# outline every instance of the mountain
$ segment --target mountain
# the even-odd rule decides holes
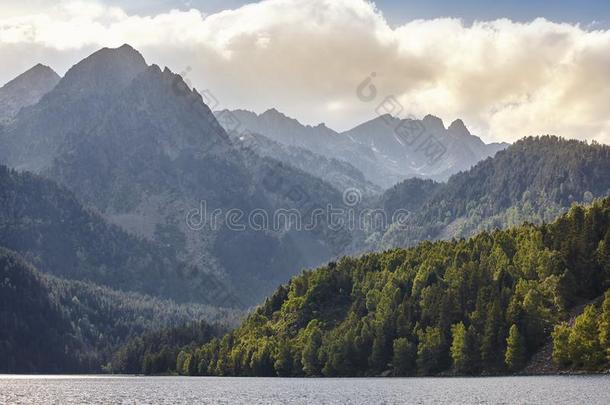
[[[356,189],[366,196],[378,195],[382,192],[381,188],[367,180],[364,175],[349,162],[319,154],[303,147],[287,145],[270,139],[263,135],[246,131],[233,136],[233,142],[245,148],[251,148],[257,155],[275,159],[325,181],[341,192],[348,189]]]
[[[417,177],[430,178],[444,181],[452,174],[468,169],[479,161],[493,155],[508,145],[503,143],[486,144],[468,131],[461,120],[456,120],[446,129],[440,119],[429,115],[422,120],[403,120],[386,114],[364,123],[346,132],[338,133],[322,124],[315,126],[304,125],[274,109],[270,109],[260,115],[244,110],[224,110],[214,113],[227,132],[260,134],[282,144],[307,149],[317,154],[349,163],[362,173],[367,180],[383,188],[387,188],[409,177]],[[265,145],[259,147],[264,150]]]
[[[446,239],[454,237],[466,237],[480,231],[519,225],[525,222],[540,224],[551,221],[570,207],[572,203],[589,202],[594,198],[610,195],[610,146],[565,139],[549,136],[524,138],[494,156],[479,163],[471,169],[454,175],[445,184],[437,185],[429,184],[427,191],[419,193],[427,196],[427,200],[414,210],[408,221],[397,226],[392,226],[386,231],[380,246],[387,247],[411,246],[422,240],[431,239]],[[388,191],[383,199],[394,201],[393,207],[412,207],[411,183],[405,182]]]
[[[304,125],[274,109],[270,109],[259,115],[246,110],[226,110],[216,111],[215,115],[219,122],[228,133],[234,134],[237,139],[244,138],[252,145],[256,140],[256,149],[267,155],[272,155],[277,149],[276,143],[287,146],[294,152],[304,150],[312,152],[318,161],[323,157],[335,161],[339,160],[344,167],[341,174],[345,173],[346,164],[350,166],[350,182],[361,183],[363,194],[370,188],[366,182],[374,183],[379,187],[383,187],[378,180],[383,179],[390,175],[376,160],[369,149],[358,144],[322,124],[315,126]],[[280,153],[277,158],[288,164],[304,166],[304,165]],[[336,171],[332,171],[320,177],[328,182],[336,184]],[[308,165],[303,169],[315,173],[316,169]],[[394,181],[391,179],[380,182],[384,184]],[[366,179],[364,184],[360,179],[361,175]],[[271,144],[267,139],[276,142]],[[338,165],[334,163],[334,170]]]
[[[220,123],[228,132],[259,134],[281,144],[306,149],[319,155],[349,163],[363,174],[366,180],[373,183],[382,188],[388,187],[404,178],[390,171],[376,158],[373,150],[329,128],[322,124],[315,126],[304,125],[274,109],[270,109],[259,115],[245,110],[222,110],[215,113]]]
[[[124,343],[142,334],[163,328],[176,327],[187,322],[204,319],[214,322],[231,322],[238,316],[227,311],[223,313],[201,305],[178,305],[172,302],[132,293],[123,293],[88,283],[71,281],[41,274],[15,252],[0,247],[0,359],[0,373],[53,373],[100,372],[114,351]],[[208,326],[211,335],[220,333],[224,328],[216,326]]]
[[[116,225],[109,224],[98,214],[82,206],[72,193],[51,181],[29,173],[22,173],[0,166],[0,245],[18,252],[41,271],[69,279],[86,281],[125,291],[133,291],[171,299],[181,302],[197,302],[217,306],[235,307],[240,305],[239,301],[222,280],[212,273],[205,272],[202,268],[188,264],[178,259],[173,250],[130,235]]]
[[[317,206],[342,205],[342,194],[330,184],[298,169],[257,153],[246,145],[235,143],[220,126],[196,89],[190,89],[179,75],[155,65],[147,65],[141,54],[129,45],[114,49],[103,48],[72,67],[56,87],[37,104],[25,110],[0,133],[0,160],[13,168],[32,171],[52,179],[73,192],[78,200],[97,211],[106,220],[162,248],[160,252],[171,255],[206,274],[215,274],[232,284],[244,305],[252,304],[303,268],[319,264],[339,253],[351,236],[346,230],[329,231],[321,224],[314,229],[296,230],[290,226],[264,226],[262,230],[249,226],[249,214],[257,212],[272,220],[278,212],[297,212],[304,217]],[[232,214],[239,215],[241,223],[235,226],[228,222]],[[197,278],[189,288],[199,286]]]
[[[328,147],[332,149],[336,145],[347,144],[345,139],[336,132],[322,124],[315,126],[303,125],[295,119],[289,117],[275,109],[270,109],[259,115],[246,110],[225,110],[214,112],[220,123],[229,132],[241,132],[245,131],[262,134],[271,139],[282,144],[304,148],[323,155],[329,155]]]
[[[429,115],[425,116],[422,120],[401,119],[385,114],[343,133],[349,138],[371,149],[377,161],[381,162],[394,176],[403,179],[410,177],[421,177],[444,181],[451,175],[460,171],[466,170],[480,161],[505,148],[507,144],[486,144],[468,131],[461,120],[455,120],[447,130],[439,118]]]
[[[610,286],[610,198],[595,201],[590,207],[575,206],[552,224],[537,226],[529,224],[507,230],[484,232],[467,240],[424,242],[411,249],[398,249],[341,260],[302,274],[279,288],[233,332],[178,355],[175,372],[194,375],[279,376],[342,376],[483,374],[515,372],[523,367],[527,359],[549,340],[553,326],[567,318],[569,309],[603,294]],[[605,350],[610,349],[610,343],[604,342]]]
[[[4,85],[0,90],[0,124],[6,123],[17,115],[21,109],[35,104],[46,94],[57,85],[61,77],[46,65],[38,64]]]
[[[53,89],[35,105],[24,110],[15,122],[5,128],[0,137],[3,147],[0,153],[0,160],[7,165],[23,170],[39,172],[49,169],[54,159],[59,156],[69,139],[79,139],[80,135],[95,127],[96,121],[102,117],[113,100],[136,76],[147,68],[144,58],[130,46],[125,45],[116,49],[101,49],[71,68]]]

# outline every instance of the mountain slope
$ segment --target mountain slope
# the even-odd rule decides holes
[[[191,263],[226,275],[247,303],[254,303],[266,292],[301,268],[327,259],[335,249],[329,239],[319,241],[320,235],[303,232],[294,234],[277,232],[270,228],[260,231],[246,227],[237,231],[226,224],[223,214],[216,225],[207,222],[205,229],[195,229],[185,221],[188,213],[204,204],[208,212],[237,210],[245,215],[260,209],[271,219],[277,208],[300,209],[303,201],[292,202],[289,193],[293,188],[320,203],[341,202],[340,193],[317,179],[235,147],[224,131],[218,125],[209,109],[195,90],[176,94],[177,83],[184,86],[181,78],[167,69],[163,71],[153,65],[141,74],[116,98],[105,117],[99,120],[97,126],[78,141],[68,143],[74,146],[56,159],[49,175],[73,190],[85,202],[101,210],[107,218],[146,238],[171,246],[175,253]],[[275,190],[266,183],[282,183],[284,190]]]
[[[126,291],[134,291],[174,299],[181,302],[193,301],[218,306],[235,306],[239,303],[223,283],[215,275],[206,273],[201,269],[180,261],[171,250],[131,236],[116,226],[110,225],[97,214],[84,208],[72,193],[50,181],[28,173],[20,173],[0,166],[0,245],[17,251],[42,271],[76,280],[88,281]]]
[[[274,141],[261,134],[245,131],[234,136],[233,142],[255,151],[258,155],[275,159],[301,170],[315,177],[322,179],[340,191],[352,188],[359,190],[364,195],[375,195],[381,193],[381,188],[365,179],[364,174],[347,161],[325,156],[302,147],[288,145]]]
[[[0,247],[0,359],[0,373],[16,373],[99,372],[112,353],[119,345],[140,334],[200,319],[226,322],[236,318],[236,313],[216,311],[212,308],[196,305],[177,305],[170,301],[164,301],[141,295],[122,293],[83,282],[74,282],[41,274],[16,253]]]
[[[452,176],[446,184],[440,186],[420,208],[414,212],[408,223],[392,227],[384,235],[383,246],[409,246],[421,240],[469,236],[480,230],[489,230],[528,222],[539,223],[551,221],[568,208],[574,202],[589,202],[594,198],[608,195],[610,188],[610,146],[593,144],[550,136],[524,138],[469,170]]]
[[[23,107],[27,107],[35,104],[46,94],[57,85],[60,79],[59,75],[47,66],[38,64],[4,85],[0,90],[0,124],[5,123],[16,116]]]
[[[187,354],[200,367],[177,369],[181,373],[203,375],[280,376],[324,375],[329,376],[363,376],[384,374],[405,375],[427,375],[450,372],[458,374],[503,373],[520,370],[529,356],[546,342],[554,324],[567,317],[566,310],[578,303],[598,296],[609,287],[610,263],[606,257],[610,247],[610,197],[596,202],[588,209],[576,206],[552,224],[540,226],[528,225],[503,231],[485,232],[467,240],[424,242],[416,247],[366,255],[358,259],[346,258],[313,271],[307,271],[279,289],[236,330]]]

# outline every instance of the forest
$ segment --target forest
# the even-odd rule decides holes
[[[585,206],[575,205],[565,214],[552,223],[539,225],[526,224],[506,230],[485,231],[469,239],[431,242],[425,241],[413,248],[389,250],[356,258],[346,257],[315,270],[306,271],[278,289],[235,330],[201,345],[183,347],[163,372],[187,375],[244,376],[279,376],[474,375],[518,372],[541,346],[553,338],[556,361],[587,367],[608,365],[608,294],[601,308],[588,307],[572,326],[566,324],[569,309],[600,297],[607,291],[610,278],[610,197]],[[141,372],[159,372],[160,359],[153,368],[149,362],[163,357],[160,353],[176,352],[177,346],[158,347],[140,358]],[[596,342],[590,354],[583,354],[583,342]]]
[[[196,322],[211,335],[220,335],[236,324],[241,314],[237,311],[220,309],[203,305],[181,304],[135,293],[126,293],[84,282],[68,280],[41,273],[24,260],[19,254],[0,247],[0,360],[0,373],[98,373],[109,370],[107,365],[113,354],[127,342],[149,332],[191,323],[195,320],[207,320]],[[198,341],[204,341],[204,335],[197,335]]]
[[[415,179],[407,180],[395,186],[383,195],[381,202],[386,209],[406,208],[413,213],[408,223],[388,229],[379,241],[379,245],[384,248],[414,246],[420,241],[456,237],[468,237],[480,232],[520,225],[525,222],[537,224],[548,223],[567,210],[574,203],[590,203],[593,199],[608,196],[610,189],[610,146],[594,142],[589,143],[552,136],[525,137],[494,156],[478,163],[469,170],[455,174],[445,184]]]

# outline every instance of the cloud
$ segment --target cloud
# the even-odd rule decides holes
[[[374,116],[376,108],[386,96],[394,95],[403,107],[402,114],[422,115],[432,113],[448,121],[459,117],[487,140],[515,140],[524,136],[549,133],[610,143],[610,117],[606,110],[610,96],[610,31],[586,29],[576,25],[554,23],[543,19],[520,23],[504,19],[465,25],[458,19],[415,20],[392,28],[374,4],[361,0],[267,0],[239,8],[206,15],[204,10],[174,10],[150,16],[130,15],[120,8],[106,6],[101,3],[65,1],[42,8],[42,12],[19,12],[10,17],[0,17],[0,57],[4,62],[0,75],[3,80],[40,61],[48,63],[62,72],[81,57],[99,47],[129,43],[143,52],[149,62],[166,65],[178,73],[190,66],[188,78],[195,87],[211,89],[224,108],[242,107],[259,111],[275,107],[308,123],[326,122],[331,127],[346,129]],[[372,74],[377,96],[373,101],[363,102],[356,95],[356,87]],[[3,16],[12,15],[1,8]]]

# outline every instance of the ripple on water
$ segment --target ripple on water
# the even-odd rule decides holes
[[[430,378],[316,379],[256,378],[223,378],[76,376],[0,376],[0,404],[133,404],[286,404],[395,404],[408,403],[425,404],[429,403],[442,404],[571,404],[576,403],[599,404],[610,404],[610,376],[551,376],[529,377],[451,378]]]

